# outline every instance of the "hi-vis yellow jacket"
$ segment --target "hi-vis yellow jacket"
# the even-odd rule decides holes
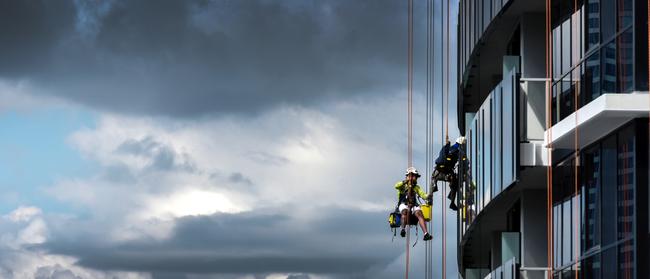
[[[405,191],[407,186],[405,181],[401,181],[395,184],[395,188],[397,192],[399,201],[401,203],[406,203],[406,195]],[[423,191],[419,185],[414,185],[413,188],[414,192],[418,194],[422,199],[426,199],[427,198],[427,194]]]

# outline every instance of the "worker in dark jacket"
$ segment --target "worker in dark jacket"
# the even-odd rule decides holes
[[[408,216],[412,213],[418,220],[418,222],[424,233],[423,240],[427,241],[432,238],[427,229],[423,214],[418,202],[416,195],[420,196],[420,198],[430,201],[431,199],[431,194],[427,195],[416,182],[420,175],[415,167],[409,167],[406,172],[406,179],[395,184],[395,188],[397,192],[399,201],[398,209],[402,216],[401,219],[401,229],[400,236],[405,237],[406,233],[405,228],[408,222]]]
[[[464,148],[465,141],[466,141],[464,137],[459,137],[453,147],[448,140],[441,150],[438,157],[435,162],[436,164],[434,172],[432,174],[432,179],[431,181],[434,192],[438,190],[437,183],[440,180],[449,182],[450,190],[448,197],[451,201],[449,208],[455,210],[459,209],[455,203],[459,185],[458,176],[453,172],[459,159],[465,160],[467,158],[460,158],[463,153],[461,149]]]

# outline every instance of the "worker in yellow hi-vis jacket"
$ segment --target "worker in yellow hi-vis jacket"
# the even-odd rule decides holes
[[[406,179],[395,184],[395,188],[398,194],[399,204],[398,209],[401,214],[401,229],[400,236],[405,237],[406,233],[405,228],[408,223],[408,219],[411,213],[417,218],[420,226],[425,234],[423,238],[426,241],[431,239],[432,237],[428,232],[422,210],[419,205],[416,195],[419,195],[422,199],[429,200],[432,198],[431,194],[427,195],[416,182],[420,175],[415,167],[409,167],[406,172]]]

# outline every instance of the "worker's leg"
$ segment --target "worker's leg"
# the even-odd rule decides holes
[[[423,240],[426,241],[430,240],[433,238],[432,237],[428,231],[426,225],[421,209],[420,210],[418,206],[418,210],[416,211],[415,212],[415,216],[418,218],[418,222],[424,233]]]
[[[455,174],[452,174],[448,176],[449,182],[450,192],[448,196],[449,199],[453,202],[455,201],[456,195],[458,191],[459,186],[458,184],[458,180]]]
[[[438,190],[437,181],[438,183],[439,178],[439,174],[440,174],[438,170],[434,170],[433,174],[432,172],[431,182],[432,192],[437,192]]]
[[[428,233],[428,232],[422,211],[420,210],[416,211],[415,210],[415,215],[418,219],[418,222],[422,230],[425,234]]]
[[[407,221],[408,215],[408,209],[405,209],[401,211],[401,216],[402,214],[401,221],[401,226],[403,230],[407,224],[408,226],[408,219]]]

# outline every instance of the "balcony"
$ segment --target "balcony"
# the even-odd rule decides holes
[[[584,106],[576,112],[571,113],[545,132],[545,145],[560,149],[574,149],[576,146],[576,132],[578,136],[577,148],[582,149],[626,123],[635,118],[646,117],[650,114],[650,96],[645,92],[637,92],[629,94],[604,94]]]

